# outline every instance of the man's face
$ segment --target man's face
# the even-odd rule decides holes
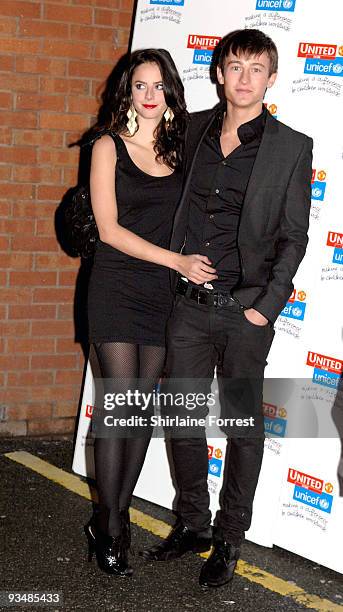
[[[224,88],[225,97],[233,106],[243,108],[248,108],[262,102],[265,94],[265,90],[274,84],[277,74],[275,73],[269,75],[270,69],[270,60],[266,52],[259,55],[242,55],[236,56],[231,51],[225,59],[223,73],[219,66],[217,69],[217,75],[218,81]]]

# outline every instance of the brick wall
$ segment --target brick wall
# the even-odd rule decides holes
[[[67,189],[77,183],[79,147],[67,148],[91,123],[98,106],[96,99],[103,82],[118,59],[127,49],[134,0],[1,0],[0,7],[0,320],[0,385],[2,389],[0,401],[0,435],[36,435],[73,432],[75,422],[84,360],[79,344],[74,342],[73,301],[79,260],[68,257],[59,247],[55,234],[54,217],[56,208]]]

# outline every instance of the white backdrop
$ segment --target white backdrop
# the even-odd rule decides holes
[[[276,335],[269,357],[264,395],[266,432],[277,437],[267,439],[263,464],[255,499],[253,522],[246,538],[266,546],[276,544],[343,573],[343,498],[339,496],[337,469],[342,446],[331,413],[342,365],[342,322],[343,230],[341,203],[342,150],[343,16],[341,0],[289,0],[138,0],[132,49],[154,46],[167,48],[175,60],[185,86],[188,109],[192,111],[212,107],[217,101],[215,86],[209,81],[209,66],[214,46],[224,34],[238,28],[259,28],[273,38],[279,50],[279,76],[265,101],[270,112],[283,122],[314,138],[311,218],[308,250],[294,281],[295,291],[276,323]],[[170,508],[174,494],[163,440],[153,439],[135,494]],[[94,403],[91,370],[89,366],[85,389],[73,468],[77,473],[93,475],[92,443],[87,434],[90,419],[86,415],[86,406]],[[217,508],[225,449],[225,439],[209,439],[209,481],[212,511]],[[343,438],[343,405],[338,410],[341,434]],[[284,379],[284,385],[272,383],[279,378]]]

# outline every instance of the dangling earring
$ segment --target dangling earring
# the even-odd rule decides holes
[[[165,112],[164,115],[165,120],[167,124],[167,128],[169,128],[174,118],[174,114],[171,108],[168,107]]]
[[[131,136],[133,136],[137,130],[138,126],[137,121],[136,123],[137,112],[133,104],[132,103],[127,113],[128,121],[126,124],[128,130]]]

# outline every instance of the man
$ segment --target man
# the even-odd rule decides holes
[[[274,335],[273,324],[293,291],[292,280],[305,253],[310,206],[312,139],[284,125],[271,116],[263,105],[264,92],[275,83],[277,71],[277,50],[273,41],[260,30],[236,30],[222,39],[218,58],[217,77],[225,102],[218,108],[193,114],[187,138],[188,176],[175,221],[171,249],[187,254],[198,253],[207,255],[216,271],[213,281],[202,286],[178,278],[176,304],[169,323],[168,338],[167,377],[171,380],[188,378],[196,389],[208,392],[216,367],[221,396],[222,413],[233,418],[251,416],[253,425],[248,433],[239,426],[225,429],[228,438],[220,509],[216,516],[213,552],[201,569],[200,584],[204,586],[222,586],[233,577],[245,532],[251,524],[252,505],[263,456],[264,440],[262,405],[262,386],[266,360]],[[143,553],[147,560],[164,560],[179,557],[187,551],[205,551],[211,547],[211,517],[207,484],[208,460],[205,428],[196,438],[179,431],[170,441],[179,495],[178,508],[180,519],[165,541]],[[204,410],[198,409],[196,416],[204,416]]]

